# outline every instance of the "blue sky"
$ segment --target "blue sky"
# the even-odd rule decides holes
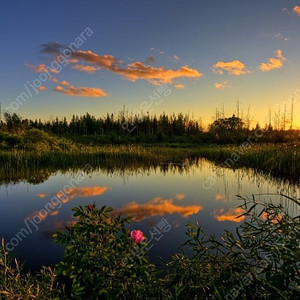
[[[273,0],[269,1],[109,1],[20,1],[13,0],[0,2],[1,69],[0,98],[3,108],[13,107],[22,117],[49,119],[50,117],[89,113],[99,116],[119,111],[125,104],[129,111],[142,112],[141,106],[147,102],[151,113],[187,112],[201,118],[205,124],[211,122],[216,108],[224,106],[226,115],[234,114],[236,102],[239,97],[244,115],[251,104],[250,112],[254,121],[263,124],[268,121],[268,110],[270,106],[274,114],[280,107],[282,112],[286,101],[288,116],[291,98],[295,99],[296,126],[300,126],[298,101],[300,86],[300,1]],[[55,42],[61,45],[60,51],[74,41],[87,27],[93,32],[73,55],[67,66],[43,83],[37,94],[31,89],[33,95],[20,105],[11,105],[25,89],[24,84],[32,83],[43,71],[42,65],[48,67],[58,56],[42,53],[43,45]],[[161,96],[163,100],[152,104],[150,98],[166,86],[170,92],[168,96]],[[112,61],[112,65],[107,65],[108,61]]]

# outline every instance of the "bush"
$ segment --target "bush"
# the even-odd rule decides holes
[[[21,142],[21,137],[15,134],[4,133],[0,133],[0,142],[4,142],[7,145],[11,147],[15,147],[17,145]]]
[[[81,207],[73,209],[75,212],[74,216],[79,218],[79,222],[68,228],[66,233],[60,232],[55,235],[55,242],[67,246],[65,252],[63,260],[56,267],[59,274],[68,277],[72,282],[71,293],[70,297],[84,299],[113,299],[145,299],[145,295],[150,295],[151,288],[155,283],[154,270],[154,266],[149,263],[147,258],[147,254],[142,244],[134,242],[125,226],[129,219],[120,217],[114,218],[110,217],[109,212],[113,210],[105,206],[98,210],[95,205],[90,205],[85,208]]]
[[[47,133],[41,130],[37,129],[31,129],[27,131],[26,131],[23,138],[23,142],[21,146],[23,149],[23,147],[28,150],[43,151],[49,151],[54,149],[58,149],[58,141],[56,137],[53,137]]]
[[[300,295],[300,229],[299,216],[295,217],[290,216],[284,208],[280,205],[257,203],[254,198],[250,200],[241,198],[245,201],[241,207],[248,211],[243,215],[248,219],[237,228],[236,235],[228,231],[223,235],[221,244],[216,238],[206,236],[200,225],[189,224],[187,233],[189,240],[185,243],[193,249],[192,258],[184,254],[174,256],[167,266],[169,273],[166,279],[171,295],[185,299],[187,294],[192,299],[299,299]],[[300,206],[297,200],[295,205]]]
[[[113,218],[110,213],[112,209],[104,206],[100,210],[94,205],[74,208],[74,216],[78,218],[78,222],[55,235],[55,242],[66,246],[64,258],[56,267],[55,272],[46,267],[37,276],[21,275],[18,263],[12,268],[3,245],[0,257],[0,292],[2,297],[9,299],[51,299],[58,295],[62,299],[206,299],[300,299],[300,216],[291,216],[283,206],[270,203],[259,203],[254,199],[245,199],[240,197],[243,203],[240,207],[245,210],[245,220],[237,229],[236,234],[226,231],[221,240],[206,235],[199,224],[188,224],[187,236],[189,240],[183,245],[193,251],[191,255],[187,255],[182,247],[181,254],[176,254],[166,264],[163,272],[158,272],[153,264],[149,263],[145,249],[146,243],[140,240],[133,240],[126,226],[130,222],[130,218]],[[56,284],[56,272],[67,281],[71,282],[70,292],[66,293],[62,284]],[[299,201],[287,197],[299,209]]]

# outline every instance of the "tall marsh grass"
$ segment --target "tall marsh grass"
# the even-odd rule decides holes
[[[279,144],[273,145],[272,144],[266,145],[259,144],[245,149],[239,146],[213,146],[203,147],[198,150],[201,156],[225,167],[235,168],[246,167],[254,169],[265,174],[284,179],[295,181],[299,181],[300,177],[300,146],[298,145]]]
[[[295,182],[299,181],[300,177],[300,147],[292,145],[254,145],[247,149],[243,149],[239,146],[205,146],[190,148],[123,146],[81,147],[81,149],[61,151],[43,151],[39,152],[14,150],[0,152],[0,183],[16,182],[25,180],[29,182],[36,183],[42,182],[52,174],[58,171],[65,171],[82,169],[85,165],[89,164],[95,169],[101,169],[108,172],[140,170],[144,171],[158,167],[163,170],[175,166],[179,171],[183,168],[187,168],[202,158],[207,159],[221,166],[228,167],[234,169],[244,167],[253,169],[266,175]]]
[[[21,264],[9,254],[5,248],[4,240],[2,239],[0,250],[0,299],[18,299],[22,300],[41,299],[54,299],[56,295],[62,292],[63,288],[62,285],[58,286],[56,273],[49,267],[43,267],[38,274],[24,273]]]

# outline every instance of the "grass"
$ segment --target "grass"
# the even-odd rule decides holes
[[[222,166],[234,169],[244,167],[253,169],[258,172],[278,178],[298,182],[300,178],[300,147],[298,146],[284,144],[280,145],[260,145],[253,145],[247,149],[240,146],[205,146],[186,148],[167,147],[161,146],[144,147],[140,146],[109,146],[95,147],[87,146],[63,151],[61,150],[42,151],[38,152],[34,151],[14,150],[0,152],[0,183],[16,182],[25,180],[32,183],[38,183],[42,182],[52,174],[58,171],[65,171],[82,169],[85,165],[89,164],[95,169],[105,170],[107,172],[145,170],[152,168],[159,168],[166,170],[171,167],[180,170],[196,163],[199,159],[204,158]]]
[[[101,169],[107,172],[123,171],[146,170],[157,167],[166,168],[170,164],[178,169],[185,168],[182,164],[187,158],[192,159],[197,157],[195,150],[189,150],[189,154],[179,149],[151,148],[151,149],[135,146],[108,146],[104,147],[86,147],[80,150],[74,151],[47,151],[38,153],[29,151],[8,151],[0,153],[0,183],[18,182],[24,180],[33,183],[38,183],[42,182],[55,172],[59,171],[78,170],[84,168],[87,164],[91,165],[93,169]]]
[[[0,248],[0,299],[20,299],[24,300],[39,299],[54,299],[56,294],[62,291],[60,286],[58,288],[57,280],[57,276],[54,270],[49,267],[43,267],[39,273],[35,275],[30,273],[22,273],[22,265],[6,251],[3,238]]]
[[[246,149],[240,146],[212,146],[200,148],[199,152],[201,156],[225,167],[236,168],[244,167],[251,168],[259,172],[279,178],[295,181],[299,181],[300,177],[300,149],[299,145],[276,144],[276,145],[269,144],[265,145],[259,144]]]

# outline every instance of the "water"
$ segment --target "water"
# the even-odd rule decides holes
[[[0,236],[4,236],[9,248],[12,249],[17,258],[24,262],[26,267],[34,270],[38,269],[43,265],[54,265],[62,258],[63,248],[53,243],[52,234],[74,222],[71,209],[76,206],[96,203],[98,207],[105,205],[115,208],[115,214],[122,213],[128,213],[134,217],[133,221],[130,225],[130,229],[141,229],[149,239],[149,253],[152,260],[157,261],[157,257],[167,258],[172,254],[178,251],[178,247],[186,240],[185,231],[187,222],[199,222],[208,234],[220,236],[225,229],[233,231],[242,219],[236,219],[243,211],[236,207],[242,203],[235,195],[249,196],[253,194],[280,193],[298,198],[300,193],[300,187],[269,178],[245,169],[234,170],[217,167],[213,164],[202,159],[194,164],[188,163],[181,165],[165,165],[157,168],[151,167],[147,169],[115,170],[109,171],[90,169],[88,173],[82,171],[58,172],[51,175],[42,183],[33,185],[27,182],[13,183],[0,186]],[[271,197],[276,202],[280,202],[293,213],[298,213],[290,201],[278,196],[264,195],[259,195],[255,198],[268,202]],[[50,204],[55,197],[60,200],[60,204],[56,208]]]

